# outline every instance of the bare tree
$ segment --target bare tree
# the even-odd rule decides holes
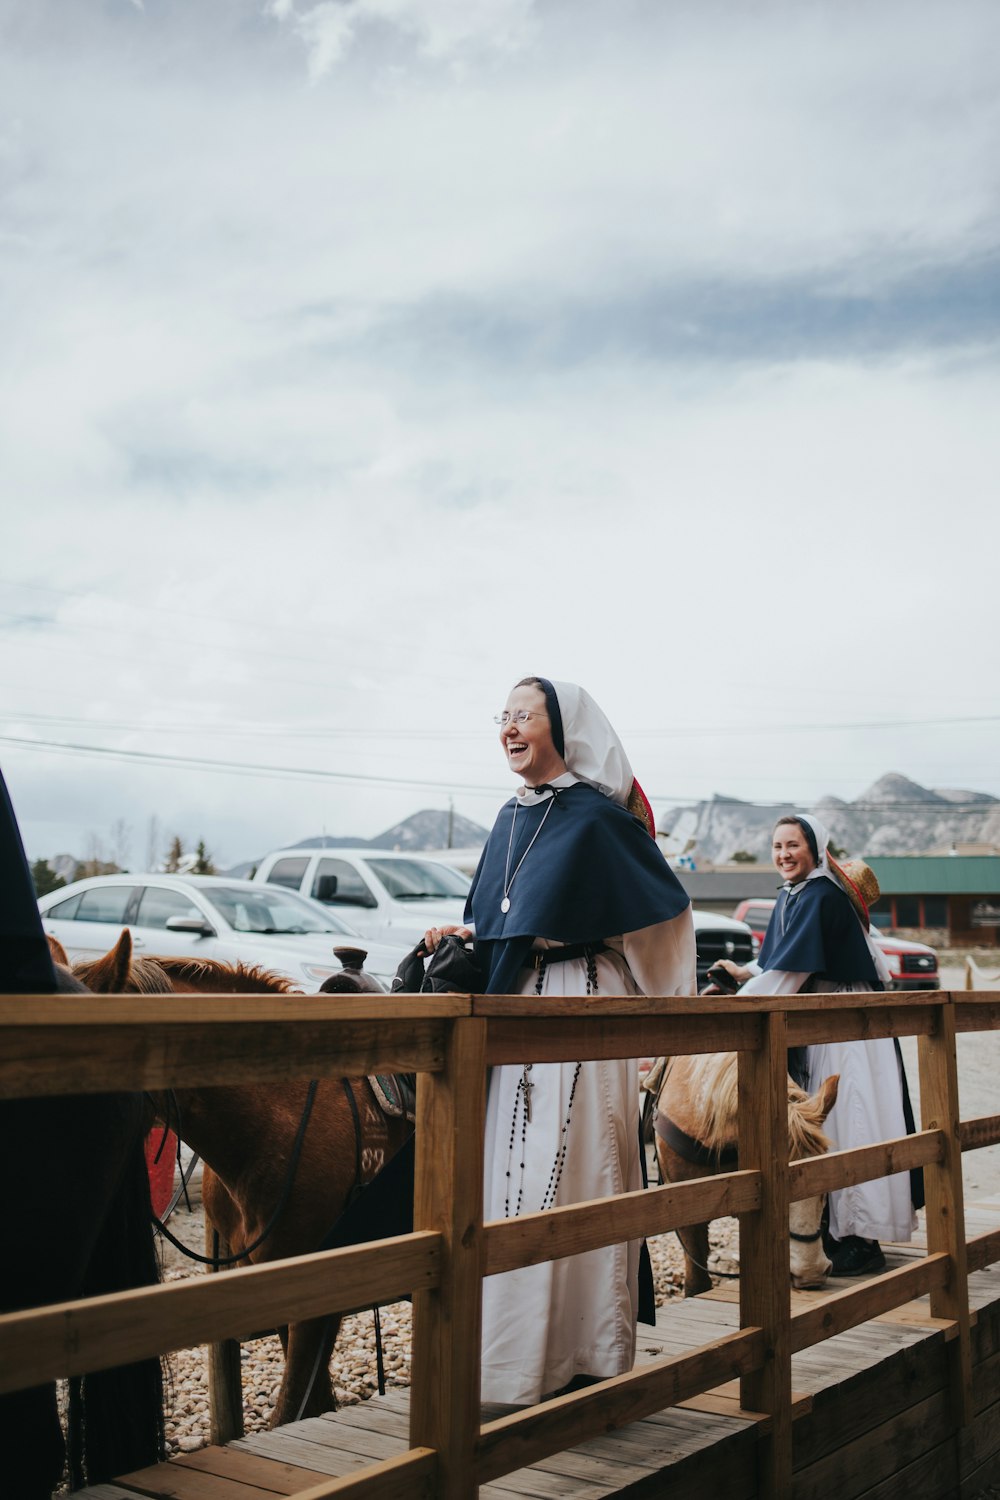
[[[131,825],[123,818],[119,817],[112,823],[109,834],[111,860],[122,870],[127,869],[130,859],[130,853],[132,837]]]
[[[160,860],[161,832],[158,818],[154,813],[149,819],[147,834],[145,869],[151,873],[158,868]]]

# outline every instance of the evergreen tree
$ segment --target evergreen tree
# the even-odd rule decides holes
[[[50,867],[46,859],[38,859],[31,865],[31,875],[35,891],[36,897],[41,897],[64,886],[66,882],[64,878],[56,874]]]
[[[176,835],[172,839],[164,867],[166,873],[177,873],[180,867],[180,863],[184,853],[183,845],[180,836]]]
[[[196,848],[196,859],[190,873],[202,875],[212,875],[217,873],[215,865],[206,849],[204,839],[198,841]]]

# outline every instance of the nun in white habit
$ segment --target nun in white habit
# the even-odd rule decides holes
[[[861,992],[883,989],[891,977],[882,954],[870,936],[864,900],[857,886],[829,857],[827,829],[815,816],[798,813],[779,820],[774,830],[772,852],[775,866],[786,881],[773,911],[758,962],[742,968],[726,960],[722,965],[743,983],[740,993]],[[805,1049],[805,1073],[797,1079],[811,1093],[831,1074],[840,1074],[837,1102],[823,1127],[837,1149],[849,1149],[904,1135],[907,1131],[901,1058],[893,1038],[826,1043]],[[834,1275],[858,1275],[881,1269],[886,1264],[878,1241],[908,1242],[916,1225],[909,1173],[904,1172],[830,1192],[828,1247]]]
[[[695,941],[689,900],[654,841],[649,811],[617,735],[596,702],[577,685],[528,677],[514,688],[497,720],[506,761],[523,783],[501,811],[481,858],[465,913],[487,978],[487,993],[549,996],[694,994],[696,987]],[[484,1212],[487,1222],[640,1188],[637,1061],[626,1060],[497,1067],[491,1073],[486,1122]],[[500,1274],[483,1283],[482,1400],[528,1405],[571,1385],[627,1373],[635,1359],[640,1242],[631,1242]],[[435,947],[443,928],[427,933],[427,946]]]

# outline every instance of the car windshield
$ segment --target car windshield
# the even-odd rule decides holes
[[[385,858],[366,860],[367,864],[382,883],[392,898],[405,901],[412,900],[467,897],[471,881],[453,867],[431,861]]]
[[[237,931],[270,934],[330,933],[353,936],[353,930],[318,905],[284,888],[263,884],[251,891],[238,887],[212,887],[199,893],[219,911],[229,924]]]

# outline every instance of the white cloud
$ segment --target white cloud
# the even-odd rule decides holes
[[[397,31],[414,40],[421,55],[439,62],[454,63],[498,49],[505,52],[522,46],[529,35],[533,0],[323,0],[319,3],[297,6],[293,0],[273,0],[268,10],[276,19],[291,26],[307,48],[309,76],[316,83],[342,61],[360,34],[381,28]]]
[[[14,511],[0,574],[0,733],[44,736],[42,714],[70,716],[46,737],[440,782],[439,793],[146,769],[0,748],[39,854],[123,815],[139,824],[150,813],[238,859],[317,827],[370,835],[456,784],[505,785],[488,720],[508,682],[532,669],[586,681],[623,729],[653,793],[855,794],[890,765],[923,780],[996,790],[996,741],[981,731],[767,737],[767,724],[983,713],[980,646],[994,631],[981,563],[996,548],[995,61],[1000,23],[993,7],[910,6],[858,7],[458,4],[230,4],[126,12],[39,6],[0,73],[0,165],[5,193],[0,232],[0,489]],[[459,809],[488,822],[494,797],[476,792]],[[695,739],[677,732],[715,723],[731,731]]]

